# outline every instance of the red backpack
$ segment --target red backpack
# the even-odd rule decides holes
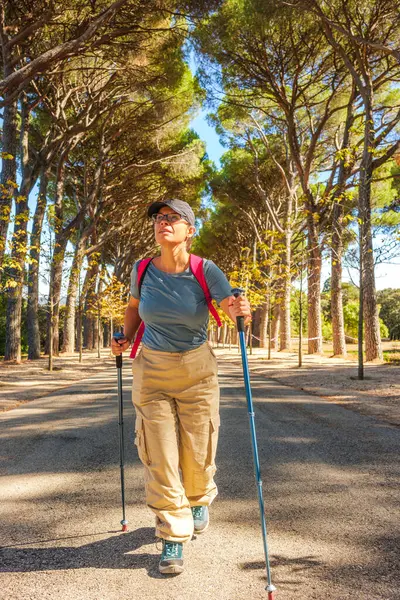
[[[203,259],[191,253],[189,261],[191,270],[194,276],[203,290],[209,311],[214,318],[218,326],[221,327],[221,320],[215,308],[212,303],[211,295],[205,278],[204,271]],[[140,296],[140,292],[143,279],[149,265],[153,259],[150,258],[140,260],[138,265],[137,278],[137,283]],[[137,351],[144,333],[145,326],[142,320],[136,335],[132,348],[130,358],[135,359]]]

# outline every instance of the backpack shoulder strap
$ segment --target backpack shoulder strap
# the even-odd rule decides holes
[[[144,276],[153,258],[147,258],[141,260],[138,265],[137,276],[137,284],[139,292],[139,297],[143,281]]]
[[[137,284],[140,296],[141,289],[144,277],[148,268],[153,258],[147,258],[141,260],[138,265],[137,276]],[[144,332],[145,326],[142,320],[137,331],[131,351],[130,358],[134,359],[135,358]]]
[[[204,271],[204,259],[191,253],[190,258],[190,267],[195,277],[203,290],[209,311],[216,321],[219,328],[222,324],[220,318],[212,302],[212,298],[209,289],[205,276]]]

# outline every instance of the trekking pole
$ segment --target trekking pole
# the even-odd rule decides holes
[[[122,506],[122,517],[121,523],[123,532],[128,531],[128,521],[126,520],[125,507],[125,493],[124,470],[124,432],[123,409],[122,375],[122,354],[120,355],[116,355],[116,361],[118,384],[119,410],[119,443],[120,465],[121,494]],[[113,338],[117,341],[125,337],[123,333],[114,333]]]
[[[255,475],[257,486],[261,525],[262,531],[265,560],[266,565],[267,583],[266,590],[268,593],[268,600],[273,600],[273,593],[277,588],[272,584],[271,577],[266,524],[264,504],[262,489],[262,484],[259,461],[255,425],[255,419],[250,382],[249,370],[247,356],[245,334],[244,317],[241,316],[237,318],[237,327],[240,343],[243,371],[247,402],[247,406],[251,433],[252,449]],[[231,291],[235,298],[239,297],[243,292],[243,290],[236,288]]]

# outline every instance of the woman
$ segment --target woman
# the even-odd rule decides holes
[[[133,363],[133,400],[136,414],[135,439],[140,459],[145,468],[146,501],[156,518],[156,536],[162,539],[163,546],[159,569],[164,574],[183,572],[182,544],[191,539],[194,532],[199,534],[205,531],[209,522],[208,508],[217,494],[217,488],[213,478],[216,468],[214,463],[219,429],[219,393],[216,358],[207,342],[208,308],[203,290],[190,268],[190,255],[188,250],[195,231],[195,216],[186,201],[174,200],[155,202],[148,208],[148,216],[153,218],[156,242],[161,246],[161,254],[152,260],[138,286],[138,261],[133,268],[131,278],[131,296],[125,315],[124,338],[111,342],[114,355],[120,354],[130,346],[142,319],[145,325],[141,351]],[[205,279],[212,297],[235,323],[238,316],[244,316],[247,323],[251,318],[250,304],[245,297],[234,298],[231,294],[231,287],[222,271],[211,261],[203,261]]]

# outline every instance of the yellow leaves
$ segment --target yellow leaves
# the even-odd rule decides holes
[[[7,222],[10,220],[11,206],[2,205],[0,212],[0,220],[3,221]]]
[[[15,288],[18,286],[18,282],[14,280],[8,280],[4,285],[4,287],[5,289],[10,288],[8,289]]]
[[[21,214],[15,216],[15,223],[20,225],[21,224],[25,222],[28,222],[30,217],[29,212],[30,211],[25,211],[27,212],[19,213]]]
[[[0,156],[3,160],[10,160],[14,159],[14,156],[11,154],[6,152],[2,152],[1,151]]]
[[[354,221],[355,219],[356,218],[352,216],[354,215],[348,214],[346,215],[344,215],[341,220],[344,226]]]
[[[11,187],[15,189],[18,189],[18,184],[16,182],[9,179],[8,179],[6,183]]]

